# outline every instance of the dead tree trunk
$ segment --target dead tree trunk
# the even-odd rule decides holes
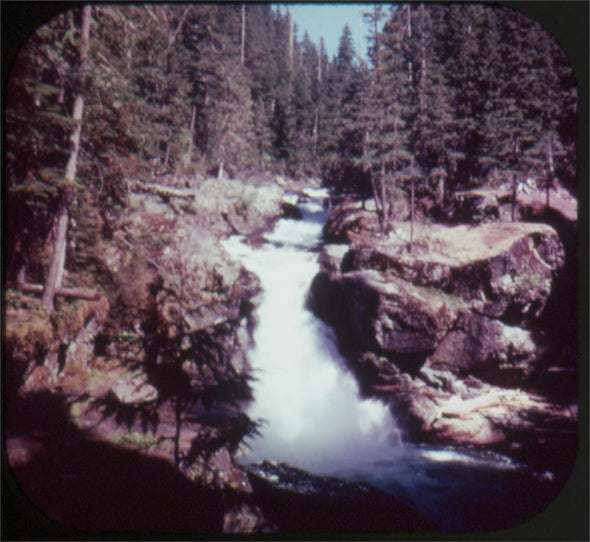
[[[241,27],[241,63],[243,67],[245,60],[245,47],[246,25],[246,19],[245,4],[242,4],[241,9],[242,22]]]
[[[67,227],[69,218],[67,197],[64,195],[61,199],[60,209],[57,221],[52,258],[45,282],[42,303],[43,308],[49,312],[51,312],[56,289],[60,287],[63,276],[63,271],[65,264],[65,260],[67,241]]]
[[[192,157],[192,151],[194,138],[196,117],[197,110],[196,105],[193,105],[190,126],[189,131],[187,151],[184,160],[184,167],[186,170],[190,166]]]
[[[52,257],[48,273],[46,278],[42,300],[42,307],[51,313],[56,288],[61,286],[65,263],[67,240],[67,229],[69,217],[68,208],[69,204],[70,188],[75,181],[80,144],[84,103],[83,91],[81,89],[75,99],[73,113],[74,129],[71,136],[71,150],[65,172],[66,187],[61,191],[56,232]],[[84,76],[88,54],[91,14],[91,6],[84,6],[83,13],[81,36],[79,73],[80,81]]]
[[[318,133],[318,123],[319,117],[318,112],[318,108],[316,107],[314,111],[314,120],[312,136],[313,146],[313,155],[315,156],[317,155]]]
[[[76,299],[93,300],[97,300],[101,298],[101,293],[97,291],[80,288],[68,288],[56,287],[54,291],[54,295]],[[8,287],[13,287],[21,291],[29,293],[40,294],[44,293],[44,285],[36,284],[17,282],[18,283],[7,283]]]
[[[552,141],[552,137],[550,135],[547,148],[547,164],[548,168],[546,186],[546,208],[548,209],[550,206],[550,189],[552,184],[555,177],[555,173],[553,155]]]
[[[387,194],[387,190],[386,171],[385,164],[383,158],[381,160],[381,193],[382,219],[382,233],[388,233],[388,215]]]
[[[409,251],[411,254],[413,247],[414,230],[415,212],[415,179],[416,178],[412,177],[411,182],[411,209],[410,232],[410,238]]]
[[[516,220],[517,190],[518,182],[517,175],[515,174],[513,175],[512,184],[512,192],[511,217],[511,221],[513,222],[517,221]]]

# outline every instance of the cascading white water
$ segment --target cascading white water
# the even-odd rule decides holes
[[[319,242],[326,215],[318,200],[299,205],[305,220],[280,220],[272,233],[264,235],[268,243],[257,249],[243,243],[241,237],[233,237],[224,242],[225,249],[260,277],[263,289],[261,302],[256,311],[255,345],[248,354],[257,379],[253,385],[254,400],[248,412],[251,418],[267,420],[260,437],[249,442],[252,448],[244,462],[258,462],[264,459],[284,461],[317,474],[330,474],[350,480],[368,482],[390,493],[405,495],[444,530],[473,530],[498,528],[535,511],[536,501],[530,499],[531,489],[543,499],[543,489],[536,480],[506,457],[469,450],[402,445],[398,432],[387,408],[377,400],[361,400],[356,382],[338,352],[336,338],[332,330],[305,308],[305,299],[313,278],[318,271],[317,253],[312,250]]]
[[[282,461],[319,473],[331,473],[350,468],[360,462],[382,459],[398,438],[389,410],[380,401],[360,399],[356,380],[347,370],[337,348],[333,331],[305,308],[305,299],[313,278],[318,271],[317,253],[310,250],[319,242],[325,214],[318,200],[299,205],[305,220],[280,220],[272,233],[265,235],[267,244],[257,249],[246,246],[238,236],[225,242],[226,249],[260,278],[263,290],[261,303],[257,310],[257,324],[254,334],[255,345],[249,354],[256,381],[253,386],[255,399],[248,413],[252,418],[265,420],[261,437],[251,442],[252,450],[247,459],[254,461],[268,459]]]

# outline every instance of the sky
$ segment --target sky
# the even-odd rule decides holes
[[[362,20],[362,12],[367,10],[370,4],[343,3],[325,4],[318,3],[310,4],[301,4],[291,3],[279,5],[283,12],[288,8],[297,26],[297,36],[300,41],[303,37],[304,31],[308,32],[311,41],[319,45],[320,39],[323,36],[327,52],[330,59],[337,53],[339,41],[344,27],[348,23],[353,36],[355,52],[359,54],[359,22],[360,20],[361,50],[362,57],[366,59],[367,40],[366,42],[367,27]]]

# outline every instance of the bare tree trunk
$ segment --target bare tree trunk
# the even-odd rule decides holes
[[[312,137],[313,145],[313,153],[314,157],[317,153],[318,135],[318,118],[319,116],[317,106],[314,111],[314,118],[313,133]]]
[[[411,13],[411,5],[407,3],[406,7],[407,19],[407,36],[410,40],[412,37]],[[412,62],[410,59],[408,62],[408,75],[410,86],[412,83],[412,73],[413,69],[412,66]]]
[[[415,180],[412,176],[411,183],[411,210],[410,233],[410,239],[409,252],[412,253],[414,233],[415,209]]]
[[[46,279],[42,299],[42,307],[51,313],[56,288],[61,287],[65,263],[67,240],[67,229],[69,217],[68,209],[70,192],[69,188],[75,181],[80,144],[84,103],[84,97],[81,89],[75,99],[73,113],[74,129],[71,136],[71,151],[65,172],[65,180],[68,186],[62,190],[52,259]],[[80,52],[80,77],[83,78],[85,70],[88,53],[91,15],[91,6],[84,6],[83,11]]]
[[[323,44],[323,37],[320,42],[320,46],[318,56],[317,78],[317,79],[320,84],[322,81],[322,57],[324,49]]]
[[[442,210],[444,202],[445,192],[445,180],[444,175],[440,174],[438,178],[437,197],[437,203],[440,209]]]
[[[58,218],[52,258],[46,279],[42,299],[42,305],[45,310],[51,313],[56,288],[60,287],[63,276],[63,270],[65,263],[65,258],[67,242],[67,227],[69,218],[68,207],[68,203],[65,197],[63,197]]]
[[[178,472],[180,465],[180,440],[182,421],[182,406],[181,399],[177,397],[175,401],[175,427],[176,429],[174,439],[174,469]]]
[[[386,182],[386,173],[385,164],[383,158],[381,160],[381,170],[380,174],[381,180],[381,189],[382,211],[382,233],[388,233],[388,212]]]
[[[244,65],[245,61],[245,47],[246,25],[246,19],[245,4],[242,4],[241,9],[242,20],[241,29],[241,64]]]
[[[171,143],[172,142],[168,141],[166,147],[166,152],[163,166],[163,170],[166,172],[169,166],[169,162],[171,150]]]
[[[514,222],[516,221],[516,209],[517,201],[516,203],[517,195],[517,187],[518,183],[517,176],[516,174],[513,175],[512,186],[512,194],[511,217],[511,221]]]
[[[186,170],[190,165],[192,157],[192,152],[195,129],[196,115],[197,110],[196,105],[193,105],[190,125],[187,152],[185,156],[183,165]]]
[[[291,18],[290,14],[288,18],[289,30],[289,70],[290,74],[292,72],[293,64],[293,56],[294,40],[293,23],[291,19]]]
[[[550,189],[555,175],[552,142],[552,137],[550,134],[548,143],[547,154],[547,160],[548,170],[546,186],[546,207],[549,208],[550,206]]]
[[[370,173],[370,178],[371,186],[375,203],[376,212],[378,219],[381,231],[384,232],[383,215],[383,208],[380,201],[380,197],[377,185],[375,181],[374,176]]]

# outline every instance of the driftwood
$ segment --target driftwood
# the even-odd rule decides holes
[[[60,287],[55,289],[55,295],[71,298],[90,300],[98,300],[102,297],[101,293],[94,290],[91,290],[79,288],[66,288]],[[43,285],[27,283],[10,283],[7,285],[22,291],[31,293],[42,294],[44,289]]]

